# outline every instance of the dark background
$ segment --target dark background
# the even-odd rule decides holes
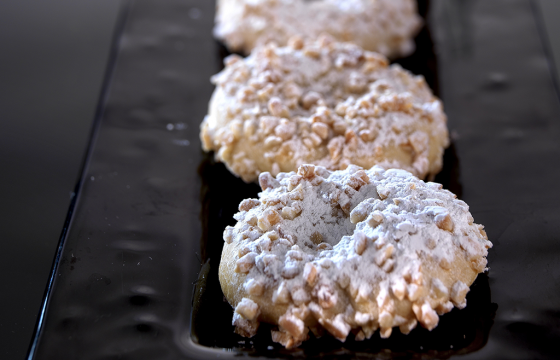
[[[2,288],[0,292],[0,359],[23,359],[28,349],[55,252],[86,149],[102,83],[120,3],[114,0],[94,0],[79,2],[68,0],[1,0],[0,5],[0,240],[0,272]],[[555,21],[560,13],[560,2],[556,0],[540,0],[544,28],[552,45],[550,55],[560,59],[560,23]]]
[[[109,54],[110,45],[119,8],[119,1],[113,0],[76,1],[72,0],[1,0],[0,5],[0,254],[0,359],[23,359],[28,349],[54,256],[87,145]]]

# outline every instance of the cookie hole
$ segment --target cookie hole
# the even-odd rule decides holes
[[[286,235],[290,235],[296,239],[301,248],[312,248],[324,242],[334,246],[339,243],[343,236],[351,235],[354,231],[355,225],[351,223],[349,217],[345,216],[340,206],[336,202],[332,202],[329,197],[317,192],[315,187],[309,187],[304,189],[303,209],[301,214],[297,217],[290,221],[285,222],[282,226],[283,231]]]
[[[129,298],[130,305],[131,304],[137,306],[144,306],[149,304],[150,303],[150,299],[148,297],[141,295],[135,295]]]
[[[136,325],[136,330],[143,333],[147,333],[153,331],[153,327],[147,324],[140,324]]]

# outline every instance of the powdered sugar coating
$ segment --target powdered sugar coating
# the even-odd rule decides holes
[[[201,125],[201,138],[204,150],[214,150],[218,160],[224,162],[229,169],[247,182],[255,181],[261,172],[268,171],[275,175],[280,172],[295,171],[301,164],[312,163],[333,170],[343,169],[351,163],[368,168],[377,164],[389,168],[402,168],[422,178],[434,176],[441,168],[444,148],[448,146],[448,132],[441,102],[432,93],[422,76],[414,76],[397,65],[388,66],[387,59],[378,54],[365,51],[353,44],[334,42],[326,36],[314,42],[305,43],[295,38],[289,47],[278,48],[272,45],[259,49],[246,59],[233,56],[226,59],[226,68],[211,79],[217,86],[210,103],[209,112]]]
[[[216,22],[213,35],[225,42],[230,50],[246,53],[250,53],[252,49],[272,41],[280,45],[286,45],[290,37],[296,35],[314,39],[323,34],[328,34],[340,41],[349,41],[357,44],[365,49],[378,52],[390,57],[406,56],[414,50],[413,38],[419,29],[422,22],[418,14],[415,0],[283,0],[220,0],[217,7]]]
[[[478,273],[485,271],[487,250],[491,246],[481,225],[474,224],[468,205],[437,184],[420,180],[407,171],[395,169],[385,170],[377,165],[368,171],[351,164],[346,170],[331,172],[320,166],[304,165],[295,173],[280,173],[275,180],[268,172],[260,175],[262,191],[257,199],[243,200],[235,217],[238,223],[224,231],[225,244],[220,265],[220,281],[227,299],[237,310],[233,320],[238,332],[246,336],[254,335],[260,321],[279,324],[279,331],[272,336],[287,347],[296,346],[307,339],[309,330],[319,333],[325,330],[343,342],[352,328],[358,339],[369,338],[378,328],[382,337],[389,337],[393,327],[398,326],[403,333],[408,333],[419,323],[430,330],[437,326],[439,314],[449,312],[454,306],[462,308],[466,305],[465,295]],[[239,314],[260,314],[248,320]]]

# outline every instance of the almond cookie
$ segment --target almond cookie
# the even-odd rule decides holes
[[[323,37],[315,42],[305,43],[297,38],[293,38],[289,47],[277,47],[273,45],[258,49],[246,59],[233,55],[225,59],[226,68],[211,79],[216,87],[209,106],[209,112],[201,125],[201,138],[204,150],[213,150],[218,161],[223,161],[231,171],[247,182],[255,181],[260,173],[268,171],[275,175],[281,172],[295,171],[302,164],[312,163],[334,170],[343,169],[351,163],[368,169],[377,164],[389,168],[402,168],[421,178],[434,176],[441,169],[443,152],[449,141],[445,115],[440,100],[433,95],[422,76],[415,76],[397,65],[388,66],[387,58],[376,53],[365,51],[353,44],[333,42],[329,37]]]
[[[250,337],[255,335],[260,322],[278,324],[278,330],[272,330],[272,339],[289,348],[297,346],[307,339],[310,331],[316,334],[327,332],[342,342],[353,331],[357,340],[368,338],[379,328],[381,338],[388,338],[397,325],[402,333],[408,333],[419,324],[430,330],[438,325],[439,315],[449,312],[453,307],[464,308],[469,287],[480,273],[486,270],[488,248],[492,246],[482,226],[474,223],[467,204],[437,184],[420,180],[408,172],[398,169],[385,170],[376,165],[368,171],[352,164],[347,169],[331,172],[320,166],[302,165],[297,172],[281,173],[275,179],[268,173],[261,174],[259,180],[262,190],[258,199],[247,199],[241,202],[238,213],[234,216],[238,223],[224,230],[225,242],[219,269],[219,278],[223,292],[234,309],[233,323],[238,334]]]
[[[253,0],[220,0],[218,2],[214,35],[225,43],[230,50],[247,54],[257,47],[272,41],[282,46],[286,45],[290,37],[297,35],[306,38],[314,39],[323,34],[328,34],[339,41],[353,42],[367,50],[378,52],[390,57],[406,56],[414,51],[413,39],[423,22],[417,12],[416,1],[412,0]]]

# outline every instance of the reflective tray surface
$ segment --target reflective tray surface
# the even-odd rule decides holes
[[[560,106],[539,28],[539,11],[530,0],[461,1],[455,0],[419,1],[420,12],[426,15],[426,25],[417,38],[417,51],[410,57],[397,61],[404,67],[423,76],[442,99],[448,116],[452,143],[445,153],[444,168],[436,180],[468,203],[476,222],[483,224],[494,247],[488,255],[490,271],[478,277],[467,298],[468,307],[442,316],[438,327],[431,332],[420,328],[405,336],[396,331],[390,339],[380,339],[377,332],[369,341],[341,343],[328,337],[311,340],[298,349],[286,350],[271,341],[266,325],[253,340],[236,336],[231,325],[232,308],[224,301],[217,278],[224,226],[234,224],[233,216],[241,199],[258,196],[259,186],[242,182],[201,150],[198,131],[213,89],[208,78],[220,70],[227,50],[212,38],[214,2],[206,0],[135,0],[126,9],[126,23],[116,45],[117,55],[106,89],[75,207],[64,239],[30,357],[34,359],[194,359],[247,357],[352,359],[431,358],[516,359],[560,357],[560,349],[552,344],[560,338]]]

